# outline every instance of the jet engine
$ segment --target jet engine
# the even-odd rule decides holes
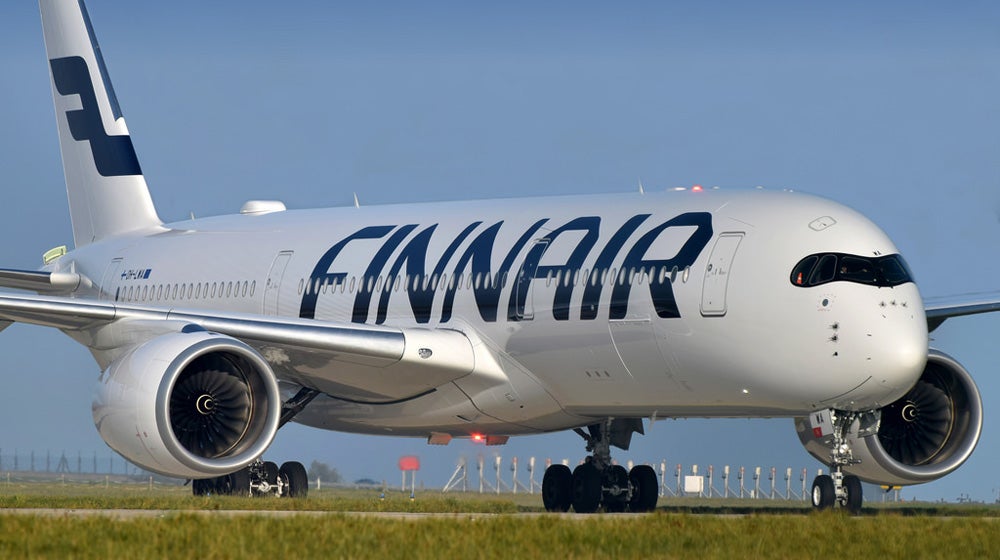
[[[101,376],[93,402],[94,421],[101,436],[110,447],[135,464],[150,471],[172,477],[197,479],[218,476],[238,470],[260,456],[271,443],[277,431],[282,406],[275,377],[269,365],[254,349],[233,338],[192,327],[180,332],[161,335],[133,348],[113,362]]]
[[[968,371],[949,355],[931,349],[925,369],[916,385],[903,397],[880,410],[880,421],[877,433],[863,437],[858,437],[859,423],[855,422],[849,432],[848,442],[854,457],[862,462],[844,468],[845,472],[856,475],[869,482],[888,485],[909,485],[933,481],[955,470],[970,456],[978,442],[981,433],[983,409],[980,394]],[[795,418],[796,428],[800,439],[808,452],[825,464],[829,464],[833,440],[829,435],[816,436],[809,418]]]

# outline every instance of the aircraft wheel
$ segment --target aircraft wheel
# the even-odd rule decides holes
[[[829,508],[833,506],[836,500],[834,483],[832,477],[828,475],[819,475],[814,480],[812,488],[812,501],[813,507],[820,510]]]
[[[645,512],[655,510],[659,492],[659,488],[657,476],[653,468],[648,465],[637,465],[631,471],[629,476],[633,489],[632,497],[629,504],[630,510],[634,512]]]
[[[628,471],[622,465],[612,465],[605,470],[602,483],[602,490],[604,507],[607,512],[617,513],[625,511],[626,506],[628,503],[628,494],[629,478]]]
[[[250,475],[248,466],[220,478],[218,492],[222,494],[245,497],[250,495]]]
[[[580,513],[594,513],[600,505],[602,495],[601,480],[601,474],[595,466],[588,461],[576,467],[572,475],[572,505],[575,512]]]
[[[262,464],[262,470],[263,482],[266,482],[269,488],[269,493],[278,485],[279,469],[276,463],[268,461]]]
[[[215,478],[210,479],[196,479],[192,481],[192,491],[194,496],[208,496],[215,492]]]
[[[279,475],[283,477],[288,486],[288,490],[285,495],[292,498],[305,498],[308,493],[308,477],[305,467],[299,462],[285,462],[279,470]]]
[[[852,514],[856,515],[861,512],[863,500],[863,495],[862,484],[859,478],[853,475],[844,476],[843,483],[846,494],[845,508]]]
[[[560,464],[554,464],[547,468],[543,477],[542,486],[542,496],[545,509],[550,512],[567,512],[572,502],[573,492],[573,475],[567,466]]]

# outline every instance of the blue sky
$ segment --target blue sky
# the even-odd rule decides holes
[[[1000,165],[1000,33],[1000,7],[990,2],[937,3],[653,2],[631,4],[510,2],[485,7],[467,3],[196,2],[140,3],[92,0],[87,4],[159,213],[166,220],[235,212],[247,198],[278,198],[292,208],[349,205],[354,191],[366,205],[426,200],[634,191],[640,179],[648,190],[693,184],[796,189],[833,198],[865,213],[887,230],[909,262],[926,297],[1000,290]],[[72,241],[37,8],[33,2],[6,2],[0,9],[0,165],[5,203],[0,209],[0,266],[34,268],[45,249]],[[91,422],[88,397],[98,371],[87,352],[58,332],[16,325],[0,335],[6,389],[0,395],[0,424],[10,427],[0,439],[0,449],[104,450]],[[513,439],[506,447],[486,449],[462,441],[441,449],[416,441],[341,434],[288,426],[279,433],[272,457],[326,460],[350,477],[398,478],[394,463],[401,453],[420,453],[427,484],[443,485],[460,455],[581,458],[583,441],[571,433]],[[820,466],[800,448],[790,420],[682,420],[657,422],[620,460],[795,468]],[[1000,403],[998,316],[952,319],[934,333],[934,346],[951,354],[974,373],[987,407],[983,437],[973,458],[951,477],[903,493],[925,499],[953,499],[961,493],[992,502],[1000,485],[1000,423],[993,412]]]

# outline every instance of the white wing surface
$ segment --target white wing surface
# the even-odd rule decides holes
[[[473,344],[462,332],[444,329],[394,328],[242,314],[139,306],[59,297],[2,295],[0,299],[0,322],[21,322],[58,328],[79,340],[86,340],[102,368],[132,348],[162,334],[200,330],[233,337],[253,347],[267,360],[279,380],[292,382],[336,396],[375,402],[383,402],[413,397],[469,374],[475,367]]]

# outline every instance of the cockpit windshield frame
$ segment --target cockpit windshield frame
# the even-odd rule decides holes
[[[867,257],[844,253],[817,253],[803,258],[793,268],[790,278],[791,283],[798,287],[813,287],[835,282],[847,282],[880,287],[893,287],[914,281],[913,276],[901,255],[895,254],[873,257]]]

